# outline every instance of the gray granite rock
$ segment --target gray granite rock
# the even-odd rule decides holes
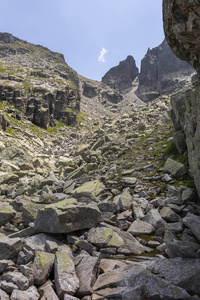
[[[149,234],[153,234],[155,232],[155,228],[150,224],[144,221],[140,220],[137,220],[133,222],[127,231],[133,235]]]
[[[79,280],[79,288],[77,292],[77,295],[84,296],[84,295],[88,295],[92,293],[92,288],[97,278],[98,274],[98,267],[100,262],[99,258],[95,257],[92,257],[88,255],[80,255],[80,257],[77,257],[78,261],[78,264],[76,264],[76,268],[75,266],[77,276]]]
[[[63,298],[65,294],[74,295],[78,289],[79,287],[79,281],[76,274],[75,270],[74,259],[71,250],[67,245],[60,246],[56,254],[54,270],[55,285],[57,294],[59,298]]]

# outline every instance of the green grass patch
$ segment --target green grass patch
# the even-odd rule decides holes
[[[22,82],[22,83],[24,87],[29,88],[31,88],[33,86],[29,83],[31,82],[25,81]]]
[[[21,121],[16,119],[12,117],[7,113],[6,114],[7,119],[13,123],[17,124],[18,125],[26,128],[27,126],[24,125]]]
[[[34,125],[30,125],[29,128],[29,129],[38,135],[42,136],[43,134],[44,136],[44,129],[41,128],[33,124]]]
[[[84,123],[84,122],[87,118],[85,113],[82,111],[81,111],[77,114],[77,118],[79,122]]]
[[[13,129],[9,127],[7,127],[5,131],[7,133],[13,136],[16,136],[17,134],[17,130]]]

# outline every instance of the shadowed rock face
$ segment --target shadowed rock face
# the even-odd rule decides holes
[[[165,39],[159,46],[152,49],[148,49],[147,53],[141,62],[141,69],[139,77],[139,83],[138,92],[139,96],[142,100],[146,102],[151,101],[156,98],[160,95],[169,94],[181,89],[181,88],[191,80],[191,74],[194,73],[194,69],[187,63],[177,58],[172,51],[166,41]]]
[[[136,66],[135,61],[133,57],[129,55],[125,60],[120,62],[118,66],[112,68],[103,76],[102,81],[104,83],[108,85],[112,88],[119,90],[121,92],[126,92],[130,90],[132,82],[138,75],[138,69]]]
[[[189,63],[196,69],[199,77],[200,71],[200,11],[200,1],[196,0],[185,1],[183,0],[163,0],[163,10],[164,28],[167,41],[174,52],[178,57],[185,60]],[[175,134],[174,133],[175,142],[180,153],[185,151],[187,149],[191,173],[194,177],[195,182],[199,196],[200,196],[200,150],[200,85],[198,80],[194,85],[185,91],[173,95],[171,99],[172,109],[171,115],[174,124]]]
[[[189,63],[199,72],[200,70],[200,9],[200,0],[191,0],[187,1],[179,0],[174,1],[170,0],[164,0],[163,3],[163,11],[164,29],[167,41],[170,46],[175,54],[180,58],[187,61]]]

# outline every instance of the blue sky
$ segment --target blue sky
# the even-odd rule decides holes
[[[137,66],[140,67],[140,63],[147,51],[148,47],[152,48],[159,45],[163,41],[164,37],[162,22],[162,0],[155,0],[151,1],[147,0],[0,0],[0,32],[8,32],[20,38],[33,43],[43,45],[53,51],[59,52],[64,54],[67,64],[80,74],[91,79],[97,80],[101,80],[102,76],[112,67],[118,65],[119,61],[123,60],[129,55],[133,55],[136,61]]]

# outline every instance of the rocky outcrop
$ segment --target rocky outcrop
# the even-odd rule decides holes
[[[169,44],[176,55],[182,59],[186,60],[189,63],[197,70],[199,76],[200,69],[199,40],[200,19],[199,14],[200,10],[199,5],[199,1],[183,1],[179,0],[173,1],[167,0],[163,2],[164,22],[164,28],[166,37]],[[172,106],[172,110],[171,114],[174,125],[175,132],[174,136],[175,142],[180,153],[188,151],[188,155],[191,173],[194,177],[199,196],[200,196],[200,184],[199,180],[200,176],[200,154],[199,150],[200,146],[200,104],[200,91],[199,82],[197,81],[194,86],[192,86],[185,91],[173,95],[171,100]]]
[[[159,96],[159,95],[170,94],[181,88],[187,84],[191,82],[191,75],[195,72],[193,68],[187,63],[177,58],[172,51],[168,45],[165,39],[159,46],[152,49],[148,49],[147,53],[141,62],[141,68],[139,76],[139,84],[137,93],[142,100],[146,102],[151,101]]]
[[[73,127],[78,124],[78,120],[77,116],[80,109],[80,97],[78,87],[79,80],[77,74],[66,64],[62,54],[52,52],[47,48],[29,43],[19,39],[7,33],[0,33],[0,99],[7,105],[13,105],[21,112],[21,116],[25,117],[35,124],[46,129],[50,126],[55,126],[57,121]]]
[[[102,81],[104,83],[108,85],[112,88],[116,89],[120,92],[124,93],[128,92],[131,88],[133,80],[138,76],[138,69],[136,66],[135,61],[133,57],[129,55],[125,60],[120,62],[118,66],[112,68],[103,76]]]
[[[200,10],[199,1],[185,1],[179,0],[173,1],[169,0],[165,0],[163,3],[163,11],[164,29],[167,41],[170,46],[176,55],[180,58],[186,61],[192,65],[194,69],[196,69],[199,75],[200,69],[200,38],[199,34],[200,28],[200,24],[199,20]]]

